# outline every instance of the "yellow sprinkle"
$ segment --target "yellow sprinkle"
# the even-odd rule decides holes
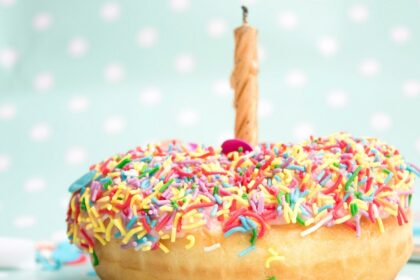
[[[96,239],[104,246],[106,245],[106,241],[98,234],[95,233],[94,235],[95,239]]]
[[[177,213],[175,217],[171,232],[171,242],[175,242],[176,238],[176,233],[178,221],[181,215],[181,213]]]
[[[225,209],[223,210],[219,210],[216,214],[217,218],[218,217],[222,215],[230,213],[229,212],[229,210]]]
[[[111,219],[106,229],[106,234],[105,238],[107,242],[108,241],[109,242],[111,238],[111,232],[114,225],[114,221],[112,220]]]
[[[341,218],[335,220],[335,224],[341,224],[347,221],[351,218],[351,215],[347,215],[345,216],[344,216]]]
[[[133,235],[143,230],[143,227],[137,227],[132,229],[125,235],[125,236],[122,241],[123,244],[127,244],[129,240],[130,240]]]
[[[283,256],[270,256],[270,258],[269,256],[265,262],[265,266],[267,269],[270,268],[270,263],[274,261],[284,261],[285,259],[285,257]]]
[[[147,231],[143,231],[137,235],[137,239],[140,239],[144,237],[147,233]]]
[[[120,218],[116,218],[118,219],[114,219],[114,224],[119,230],[122,236],[125,236],[126,234],[125,228],[123,227],[122,222]]]
[[[190,211],[183,216],[183,218],[187,218],[191,216],[196,214],[198,212],[196,211],[198,210],[194,209]]]
[[[187,240],[189,240],[189,243],[184,247],[188,250],[192,248],[194,246],[195,242],[195,236],[193,235],[189,235],[185,238],[187,238]]]
[[[164,244],[160,242],[159,244],[159,248],[165,253],[169,253],[169,249],[167,247],[163,245]]]
[[[377,206],[374,203],[372,207],[373,209],[374,215],[378,223],[378,226],[381,233],[384,233],[384,228],[382,220],[379,214]]]
[[[391,215],[396,217],[397,215],[398,217],[398,211],[394,209],[388,208],[390,207],[386,207],[383,209]]]
[[[142,247],[142,251],[150,251],[151,249],[151,245],[147,245],[147,246]]]
[[[288,203],[286,203],[284,204],[284,208],[283,215],[285,220],[287,224],[290,224],[290,218],[289,213],[291,210]]]
[[[168,234],[164,234],[163,236],[162,234],[160,238],[163,240],[166,240],[170,238],[170,235]]]
[[[304,226],[308,226],[312,224],[313,222],[314,224],[314,220],[315,219],[311,218],[307,220],[306,220],[304,224],[306,225]]]

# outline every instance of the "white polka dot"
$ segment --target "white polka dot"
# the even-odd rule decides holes
[[[29,228],[33,226],[36,222],[36,221],[35,217],[29,215],[27,216],[21,216],[17,218],[13,221],[14,226],[18,228]]]
[[[313,126],[309,123],[303,122],[296,124],[295,127],[293,129],[293,135],[296,141],[302,141],[308,139],[309,137],[310,136],[314,134],[314,130]]]
[[[339,45],[336,39],[332,37],[323,37],[317,42],[317,46],[320,52],[325,56],[331,56],[335,55],[339,47]]]
[[[190,1],[188,0],[171,0],[169,1],[171,9],[177,12],[182,12],[188,10],[190,6]]]
[[[45,123],[39,123],[32,127],[32,128],[30,131],[30,137],[35,141],[41,142],[49,139],[51,135],[51,129],[49,125]]]
[[[398,26],[393,28],[392,28],[390,32],[390,36],[391,40],[397,43],[402,44],[409,40],[411,36],[411,32],[410,31],[407,27],[402,26]]]
[[[213,83],[212,90],[215,95],[226,97],[233,93],[233,91],[231,88],[229,81],[225,79],[220,79],[222,80],[218,80]],[[234,96],[232,95],[231,95],[232,97]]]
[[[52,233],[51,236],[51,240],[54,242],[60,242],[67,241],[68,239],[66,232],[61,230],[62,231],[57,231]]]
[[[285,80],[287,85],[292,88],[300,88],[306,85],[307,81],[307,79],[306,75],[303,71],[299,70],[292,70],[286,75]]]
[[[125,118],[124,118],[121,116],[112,116],[105,120],[103,127],[106,133],[111,134],[118,134],[124,131],[126,124]]]
[[[120,6],[118,3],[114,2],[109,2],[107,3],[106,3],[101,7],[100,14],[103,19],[108,22],[111,22],[116,20],[119,19],[121,12]]]
[[[71,148],[67,150],[65,157],[67,163],[71,165],[77,165],[83,163],[86,159],[86,151],[84,148],[80,147],[71,147]]]
[[[326,101],[328,105],[329,106],[333,108],[342,108],[347,106],[348,102],[348,97],[347,93],[341,90],[332,90],[328,95]]]
[[[179,125],[184,126],[193,126],[199,123],[200,119],[200,116],[198,111],[191,109],[186,109],[181,112],[177,114],[177,118],[176,118]]]
[[[260,62],[264,62],[266,60],[267,56],[266,48],[261,45],[258,45],[258,58]]]
[[[5,7],[7,7],[11,6],[15,4],[15,0],[0,0],[0,4]]]
[[[152,27],[144,27],[146,28],[142,28],[138,33],[137,41],[140,46],[145,48],[149,48],[155,45],[158,38],[158,33],[156,29]]]
[[[404,83],[402,89],[405,96],[410,97],[416,97],[420,95],[420,81],[416,80],[409,80]]]
[[[30,178],[25,182],[24,186],[24,190],[29,193],[39,192],[44,190],[46,186],[46,180],[40,177],[32,177],[34,178]]]
[[[190,73],[194,70],[195,66],[195,58],[190,54],[181,54],[177,56],[175,60],[175,68],[178,73],[185,74]]]
[[[51,25],[53,21],[52,17],[49,13],[45,12],[41,12],[36,15],[33,20],[33,27],[38,31],[44,31],[48,29]]]
[[[374,59],[366,59],[360,63],[359,70],[362,75],[368,77],[372,77],[376,75],[377,75],[380,70],[380,66],[378,62]]]
[[[5,155],[0,154],[0,172],[3,172],[8,170],[10,166],[11,162],[10,157]]]
[[[385,131],[390,128],[390,127],[392,123],[391,117],[388,114],[379,112],[372,115],[370,119],[370,124],[372,127],[374,129],[378,131]]]
[[[271,101],[266,99],[260,99],[258,103],[258,116],[262,119],[264,119],[271,116],[273,113],[273,106]]]
[[[420,154],[420,137],[418,138],[417,139],[417,140],[415,144],[415,148],[416,148],[418,154]]]
[[[278,25],[283,29],[289,30],[295,28],[298,24],[298,19],[296,15],[293,11],[282,11],[278,16]]]
[[[33,84],[34,89],[40,92],[46,92],[52,88],[54,84],[54,79],[51,73],[39,73],[35,78]]]
[[[207,25],[207,30],[210,36],[214,38],[218,38],[225,34],[227,29],[227,24],[225,20],[224,19],[214,18],[209,21]]]
[[[351,7],[348,12],[348,15],[351,20],[356,23],[361,23],[366,22],[369,16],[369,12],[367,7],[366,6],[361,4],[358,4]]]
[[[89,46],[88,42],[85,39],[81,38],[73,38],[69,43],[68,47],[68,51],[71,56],[76,58],[81,57],[86,54],[87,50],[88,50]]]
[[[16,114],[16,107],[15,105],[10,103],[5,103],[7,104],[1,104],[0,107],[0,120],[10,120],[14,118]]]
[[[143,89],[140,93],[139,99],[141,104],[148,106],[152,106],[157,105],[160,103],[161,103],[162,97],[161,91],[159,88],[155,87],[150,87]]]
[[[0,50],[0,65],[5,68],[8,69],[12,68],[16,63],[18,60],[19,56],[16,50],[12,48],[6,48]]]
[[[78,113],[86,111],[88,108],[90,103],[88,98],[84,96],[74,96],[69,100],[68,105],[69,110],[74,113]]]
[[[123,66],[119,64],[114,63],[109,65],[105,68],[104,74],[106,81],[112,84],[116,84],[122,81],[125,75],[125,72]]]

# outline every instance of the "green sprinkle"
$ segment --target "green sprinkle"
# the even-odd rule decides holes
[[[258,170],[261,166],[261,163],[258,162],[256,165],[256,167]]]
[[[411,206],[412,194],[409,194],[408,198],[408,202],[409,206]]]
[[[104,183],[103,187],[106,191],[111,184],[112,184],[112,180],[110,179]]]
[[[87,211],[85,199],[84,197],[81,203],[80,208],[85,211]]]
[[[195,190],[197,188],[197,184],[194,183],[191,188],[193,189],[191,190]]]
[[[179,208],[179,204],[175,201],[171,201],[171,205],[172,205],[174,209],[178,209]]]
[[[95,251],[94,250],[92,254],[93,258],[93,265],[96,266],[99,264],[99,260],[97,256]]]
[[[359,191],[358,191],[353,194],[357,197],[355,198],[362,199],[360,198],[364,195]]]
[[[281,198],[284,194],[280,192],[279,192],[276,197],[277,201],[280,206],[282,206],[282,202]]]
[[[305,224],[305,222],[300,215],[300,213],[297,217],[297,219],[298,223],[304,226]]]
[[[155,166],[155,167],[148,172],[147,172],[149,176],[153,176],[159,169],[160,167],[159,166]]]
[[[255,228],[253,228],[252,231],[252,236],[250,240],[250,243],[253,245],[255,245],[257,234],[257,232]]]
[[[238,152],[243,152],[243,147],[241,145],[238,149]]]
[[[350,203],[350,209],[352,217],[354,217],[358,212],[358,207],[356,203]]]
[[[242,197],[244,200],[248,200],[248,196],[245,192],[242,196]]]
[[[332,164],[334,165],[332,166],[334,166],[338,168],[340,168],[340,164],[336,162]]]
[[[392,172],[387,169],[382,169],[383,172],[387,174],[387,175],[391,173]]]
[[[286,193],[285,195],[285,199],[288,204],[290,204],[290,199],[291,201],[290,194],[291,193]]]
[[[353,173],[348,180],[345,185],[345,191],[348,191],[349,188],[352,183],[360,171],[361,171],[362,167],[360,165]]]
[[[276,277],[274,276],[270,276],[272,277],[267,278],[267,280],[276,280]]]
[[[216,185],[213,189],[213,195],[214,195],[219,193],[219,187],[217,186]]]
[[[174,180],[173,178],[171,179],[161,187],[159,191],[162,193],[171,185]]]
[[[125,158],[119,162],[116,166],[116,168],[121,168],[125,166],[127,164],[131,162],[131,159],[129,158]]]

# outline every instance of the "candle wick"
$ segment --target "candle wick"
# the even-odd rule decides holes
[[[241,6],[243,14],[243,22],[244,24],[248,23],[248,8],[245,6]]]

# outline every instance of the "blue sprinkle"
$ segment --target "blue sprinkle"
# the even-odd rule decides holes
[[[384,182],[384,184],[388,184],[389,182],[392,178],[393,177],[393,173],[391,172],[390,172]]]
[[[243,227],[239,226],[237,227],[235,227],[224,233],[224,237],[226,238],[237,232],[242,232],[244,233],[248,231]]]
[[[305,167],[296,165],[289,165],[287,168],[287,169],[292,170],[300,170],[298,171],[304,172],[306,170]]]
[[[154,228],[156,226],[157,222],[157,220],[153,220],[150,224],[151,228]]]
[[[321,186],[324,186],[330,179],[331,178],[331,174],[328,175],[328,176],[323,179],[320,183]]]
[[[218,205],[214,205],[211,212],[211,216],[214,217],[215,217],[217,213]]]
[[[146,220],[147,224],[149,224],[150,226],[151,221],[149,215],[145,215]]]
[[[130,230],[134,224],[136,222],[138,218],[137,216],[133,216],[128,223],[126,227],[127,227],[127,230]]]
[[[102,185],[112,180],[110,177],[107,177],[100,179],[100,182]]]
[[[319,213],[326,209],[330,209],[334,207],[331,205],[325,205],[323,206],[318,208],[318,213]]]
[[[322,170],[317,177],[317,181],[320,181],[324,175],[325,174],[325,170]]]
[[[278,150],[277,146],[275,147],[274,148],[273,150],[274,152],[278,157]]]
[[[246,218],[242,216],[239,217],[239,218],[243,226],[247,231],[251,230],[251,227],[249,226]]]
[[[282,214],[282,207],[280,204],[277,208],[277,211],[279,215]]]
[[[305,191],[301,193],[300,197],[304,198],[305,197],[310,193],[309,190],[305,190]]]
[[[73,193],[81,189],[91,183],[97,172],[95,171],[97,170],[92,170],[87,173],[74,182],[69,188],[69,192]]]
[[[250,219],[245,217],[245,218],[247,221],[248,225],[250,225],[253,229],[257,229],[257,225],[254,221]]]
[[[406,170],[412,173],[413,173],[418,177],[420,177],[420,172],[418,172],[415,168],[411,168],[413,167],[407,165]]]
[[[147,234],[146,237],[153,243],[159,239],[149,234]]]
[[[267,179],[267,184],[268,186],[272,186],[272,179],[270,178]]]
[[[413,230],[413,234],[416,236],[420,236],[420,226],[414,226]]]
[[[148,179],[144,180],[141,184],[141,188],[144,189],[148,188],[150,185],[150,181],[151,180]]]
[[[343,198],[343,201],[346,201],[350,195],[351,193],[350,192],[346,192],[346,193]]]
[[[116,238],[120,238],[121,237],[121,233],[120,232],[116,232],[118,233],[115,233],[114,237]]]
[[[247,254],[253,250],[255,249],[255,245],[253,245],[249,247],[240,252],[238,255],[241,257]]]
[[[279,175],[275,175],[274,178],[275,178],[277,182],[281,182],[282,181],[280,176]]]
[[[285,158],[285,159],[289,157],[289,154],[287,152],[283,154],[283,158]]]
[[[150,162],[152,159],[152,157],[150,156],[142,158],[139,160],[142,162]]]
[[[214,197],[215,198],[217,203],[220,205],[223,203],[222,200],[218,194],[215,194]]]
[[[223,181],[222,182],[223,187],[227,188],[231,188],[233,186]]]
[[[358,184],[358,186],[360,186],[364,184],[364,182],[365,184],[367,180],[367,176],[364,176],[360,181]]]

